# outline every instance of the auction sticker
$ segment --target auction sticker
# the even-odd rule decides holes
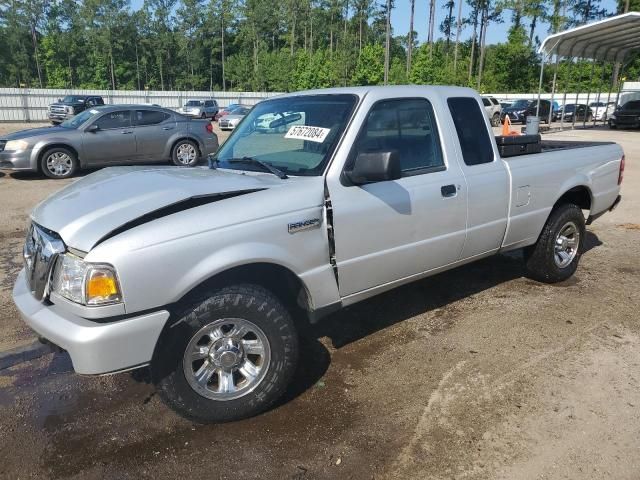
[[[299,125],[291,127],[286,134],[284,138],[291,139],[298,139],[311,141],[319,143],[322,143],[325,139],[330,131],[330,129],[319,127]]]

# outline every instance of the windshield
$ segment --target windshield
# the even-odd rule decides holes
[[[69,96],[65,96],[62,100],[62,103],[84,103],[85,99],[85,97],[71,95],[67,95]]]
[[[514,108],[525,108],[529,106],[530,101],[525,99],[520,99],[522,100],[517,100],[511,104],[511,107]]]
[[[605,103],[601,102],[592,102],[588,105],[591,107],[604,107],[605,105]]]
[[[188,107],[193,107],[202,106],[202,102],[200,101],[194,100],[190,100],[186,102],[185,106]]]
[[[630,101],[625,104],[622,109],[625,110],[640,110],[640,101]]]
[[[569,105],[565,105],[563,109],[564,109],[565,112],[572,112],[575,110],[576,106],[575,104],[567,104]]]
[[[91,118],[100,113],[100,111],[96,108],[92,109],[86,110],[77,115],[72,118],[65,121],[60,124],[61,127],[73,129],[77,128]]]
[[[321,174],[356,105],[357,96],[346,94],[337,95],[311,95],[291,97],[264,101],[256,105],[245,117],[228,140],[221,147],[216,156],[219,168],[263,171],[247,163],[235,163],[230,160],[250,157],[273,166],[287,174],[305,176],[316,176]]]

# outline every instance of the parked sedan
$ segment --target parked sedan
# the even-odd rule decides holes
[[[32,129],[16,132],[0,139],[0,168],[22,171],[42,172],[48,177],[57,179],[71,177],[81,168],[170,161],[179,166],[195,166],[200,158],[217,151],[218,141],[210,121],[190,119],[174,112],[160,107],[134,105],[113,105],[89,109],[57,126]]]
[[[221,130],[230,130],[234,129],[251,109],[250,107],[238,107],[230,112],[228,115],[221,117],[218,123]]]
[[[563,107],[562,112],[562,117],[564,122],[573,122],[575,113],[575,122],[588,122],[592,120],[593,114],[591,108],[584,104],[568,104]]]
[[[235,103],[229,105],[217,113],[214,118],[214,121],[219,121],[220,118],[227,115],[237,108],[244,107],[250,108],[250,107],[240,104]]]

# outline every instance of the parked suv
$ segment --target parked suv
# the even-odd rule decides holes
[[[491,126],[499,126],[501,121],[501,117],[502,107],[498,100],[493,97],[482,97],[483,105],[488,116],[491,122]]]
[[[48,117],[54,125],[60,124],[64,121],[69,119],[89,108],[104,105],[104,101],[101,96],[89,95],[67,95],[56,103],[49,105],[48,110]]]
[[[182,115],[201,118],[209,118],[213,119],[219,111],[219,107],[216,100],[211,99],[205,100],[200,100],[192,99],[187,101],[183,107],[178,110]]]

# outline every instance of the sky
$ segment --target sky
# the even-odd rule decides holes
[[[409,29],[410,11],[410,0],[396,0],[391,20],[394,35],[406,35]],[[428,26],[428,10],[429,0],[416,0],[414,22],[414,29],[418,34],[419,43],[426,42]],[[506,11],[503,15],[503,24],[491,23],[487,32],[487,44],[505,43],[511,16],[510,11]],[[444,0],[437,0],[436,13],[436,38],[442,37],[438,27],[448,12],[443,8]],[[548,25],[544,23],[538,23],[536,34],[542,41],[548,34]],[[616,11],[616,0],[602,0],[601,5],[609,11]],[[131,6],[133,10],[140,9],[144,0],[131,0]],[[471,35],[471,27],[462,30],[462,39],[466,41]],[[469,14],[470,8],[464,0],[463,18]],[[455,16],[458,7],[457,2],[453,12]]]

